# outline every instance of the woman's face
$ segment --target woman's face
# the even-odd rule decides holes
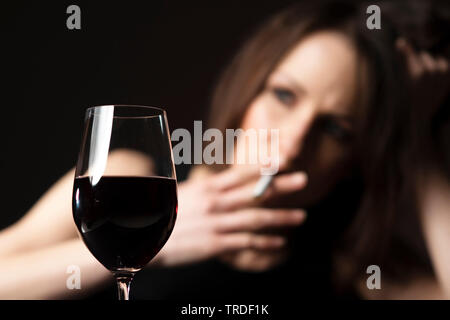
[[[288,171],[301,170],[308,174],[308,186],[294,197],[283,199],[284,204],[306,206],[316,203],[349,171],[356,117],[355,97],[357,89],[357,53],[350,39],[343,34],[331,31],[324,31],[311,34],[298,43],[280,63],[268,78],[264,89],[251,103],[245,114],[241,127],[245,130],[250,128],[261,129],[279,129],[279,155],[290,162]],[[247,152],[258,152],[254,147]]]

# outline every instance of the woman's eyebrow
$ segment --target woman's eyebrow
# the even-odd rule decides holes
[[[299,82],[295,80],[293,76],[286,72],[278,71],[270,78],[273,81],[281,81],[288,84],[296,91],[301,94],[305,94],[306,90]],[[324,116],[331,119],[346,122],[353,126],[355,118],[354,120],[353,115],[344,113],[334,112],[327,112]]]
[[[299,93],[304,94],[306,91],[302,85],[295,80],[294,81],[293,77],[284,72],[276,72],[270,79],[272,79],[273,82],[273,79],[281,81],[286,83],[290,85],[293,89]]]

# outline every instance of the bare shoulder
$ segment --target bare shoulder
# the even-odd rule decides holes
[[[106,166],[105,174],[114,174],[120,172],[121,174],[134,175],[151,175],[155,169],[155,165],[153,160],[147,155],[141,152],[135,150],[127,149],[117,149],[110,152],[108,159],[107,168]]]
[[[450,182],[446,176],[440,171],[435,170],[433,171],[429,171],[421,177],[420,182],[419,188],[420,198],[422,206],[422,213],[426,214],[429,212],[434,212],[435,210],[442,211],[439,209],[448,209],[450,213]]]
[[[363,299],[372,300],[437,300],[446,299],[445,295],[442,289],[438,284],[434,276],[430,275],[417,275],[412,277],[407,281],[398,282],[393,279],[382,277],[381,289],[368,289],[366,283],[366,279],[361,279],[358,284],[358,292]]]

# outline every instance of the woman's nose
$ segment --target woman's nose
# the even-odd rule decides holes
[[[299,156],[302,151],[305,139],[312,126],[316,114],[315,109],[312,105],[307,106],[305,105],[294,114],[284,121],[280,129],[280,159],[284,162],[288,162]]]

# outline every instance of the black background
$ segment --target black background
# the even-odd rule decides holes
[[[218,76],[241,43],[255,27],[267,17],[292,1],[152,1],[141,2],[124,1],[115,3],[94,1],[16,2],[12,4],[3,4],[0,12],[1,66],[1,158],[1,200],[0,229],[18,220],[59,177],[74,166],[78,152],[85,109],[90,106],[108,104],[138,104],[164,107],[167,111],[171,130],[178,128],[192,129],[194,120],[204,120],[211,91]],[[81,7],[81,30],[68,30],[66,26],[66,9],[71,3]],[[186,176],[186,166],[177,169],[179,178]]]

